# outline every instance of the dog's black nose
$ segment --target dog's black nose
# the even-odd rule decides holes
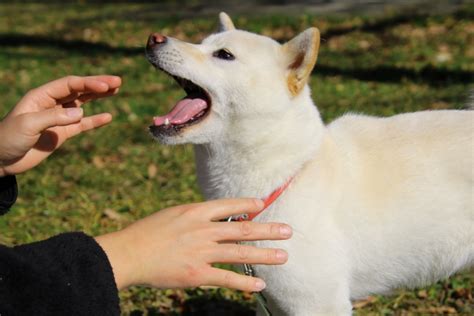
[[[154,33],[150,35],[147,42],[147,47],[151,48],[157,45],[161,44],[165,44],[167,41],[167,37],[158,33]]]

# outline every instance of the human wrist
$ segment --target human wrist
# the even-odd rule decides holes
[[[132,285],[137,284],[136,275],[136,261],[131,251],[130,251],[132,243],[127,233],[123,230],[95,237],[97,242],[105,252],[112,268],[116,284],[119,290],[124,289]]]
[[[2,144],[4,143],[0,141],[0,177],[3,177],[7,175],[4,167],[5,165],[5,160],[3,157],[5,152],[5,148],[3,148]],[[0,140],[5,140],[7,136],[4,134],[2,126],[3,126],[2,121],[0,121]]]
[[[8,166],[12,161],[15,157],[11,155],[11,144],[8,144],[8,139],[12,139],[12,135],[8,132],[8,128],[5,127],[5,123],[4,121],[0,121],[0,178],[11,174],[6,170]]]
[[[3,151],[1,144],[0,145],[0,178],[9,175],[6,170],[6,168],[7,164],[6,164],[5,160],[1,159],[3,158],[1,152],[2,154],[2,149]]]

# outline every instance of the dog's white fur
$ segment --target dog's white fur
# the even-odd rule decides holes
[[[265,37],[235,29],[229,17],[221,13],[221,32],[210,36],[197,46],[170,38],[167,43],[154,50],[154,63],[172,74],[189,79],[205,89],[212,99],[211,113],[201,123],[185,128],[178,135],[162,138],[162,142],[170,144],[194,142],[199,183],[207,198],[242,197],[265,197],[291,177],[293,181],[281,197],[255,220],[263,222],[285,222],[292,226],[294,234],[290,240],[276,242],[264,241],[255,243],[261,247],[280,247],[289,250],[289,260],[284,266],[256,266],[256,273],[268,283],[265,292],[274,315],[351,315],[351,300],[375,293],[386,293],[395,288],[422,286],[448,276],[474,262],[474,173],[473,158],[474,112],[449,110],[408,113],[386,118],[347,114],[325,127],[310,97],[310,90],[306,83],[316,60],[319,38],[318,30],[312,27],[284,45]],[[225,47],[237,57],[232,61],[214,58],[211,53]]]

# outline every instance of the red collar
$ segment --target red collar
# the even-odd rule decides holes
[[[289,178],[284,184],[275,190],[268,196],[264,199],[263,200],[264,204],[264,208],[260,211],[256,213],[244,214],[234,217],[235,222],[236,221],[251,221],[256,217],[259,215],[273,203],[286,189],[292,181],[293,177]]]

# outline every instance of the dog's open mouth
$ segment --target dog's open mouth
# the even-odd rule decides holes
[[[151,128],[152,132],[156,131],[160,133],[173,134],[185,127],[199,123],[206,117],[210,110],[211,104],[211,99],[205,90],[191,81],[174,75],[168,74],[175,79],[182,88],[186,91],[187,95],[177,103],[169,113],[163,116],[154,117],[154,124]]]

